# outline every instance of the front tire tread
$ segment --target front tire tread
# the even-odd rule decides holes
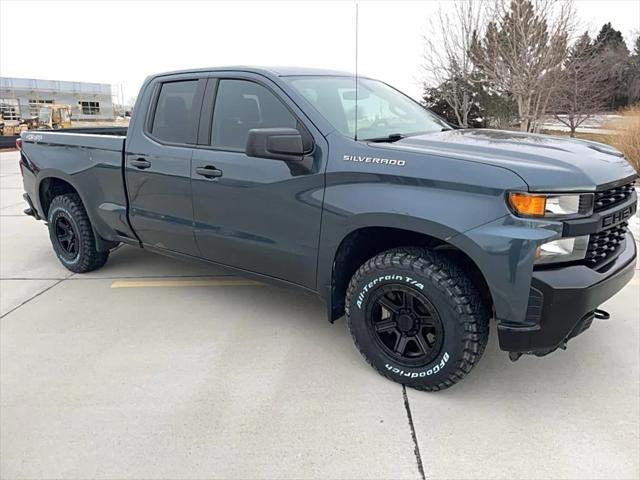
[[[346,313],[347,321],[354,343],[367,362],[382,375],[395,381],[399,380],[377,366],[371,361],[354,333],[351,322],[351,300],[357,293],[358,287],[363,278],[375,271],[385,272],[390,268],[412,269],[422,277],[431,279],[433,284],[454,301],[460,324],[464,333],[462,340],[464,344],[463,351],[453,372],[435,384],[409,385],[413,388],[425,391],[437,391],[450,387],[464,378],[478,362],[484,352],[488,341],[489,327],[487,308],[478,291],[461,268],[443,255],[425,248],[409,247],[393,249],[382,253],[365,262],[354,274],[348,287],[346,297]]]

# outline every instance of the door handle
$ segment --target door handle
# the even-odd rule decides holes
[[[136,159],[130,160],[129,163],[130,165],[139,169],[144,169],[149,168],[151,167],[151,163],[149,161],[142,158],[138,158]]]
[[[222,177],[223,173],[222,171],[218,169],[213,166],[207,165],[209,166],[202,167],[198,167],[196,168],[196,172],[197,174],[211,179],[213,178],[217,178]]]

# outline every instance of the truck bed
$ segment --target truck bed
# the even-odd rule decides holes
[[[123,177],[123,158],[127,127],[99,127],[58,130],[34,130],[21,133],[22,145],[24,186],[27,193],[41,214],[43,209],[39,202],[41,185],[49,178],[56,178],[64,181],[80,194],[94,227],[100,236],[106,240],[117,240],[121,237],[134,238],[127,221],[127,203]]]
[[[25,132],[21,135],[24,144],[28,143],[52,145],[62,145],[102,149],[122,152],[123,150],[127,132],[127,127],[96,127],[94,128],[75,128],[60,130],[33,130]]]
[[[127,131],[127,127],[80,127],[76,128],[73,128],[61,130],[31,130],[24,133],[42,134],[43,132],[61,134],[81,134],[96,135],[111,136],[126,137]],[[11,148],[15,148],[15,142],[21,136],[16,134],[17,135],[6,135],[0,136],[0,149]]]
[[[72,133],[79,134],[77,133],[100,135],[122,136],[126,136],[128,128],[129,127],[123,126],[106,127],[79,127],[71,128],[60,130],[38,130],[33,132],[43,132],[66,133]]]

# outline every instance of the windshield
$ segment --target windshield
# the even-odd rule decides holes
[[[49,121],[50,111],[50,107],[41,107],[39,111],[39,120],[46,123]]]
[[[288,82],[297,90],[340,132],[346,136],[360,140],[385,138],[394,135],[406,136],[421,133],[437,132],[450,127],[437,117],[402,93],[379,81],[362,78],[358,79],[357,100],[356,110],[356,85],[354,77],[310,76],[298,77],[287,77]]]

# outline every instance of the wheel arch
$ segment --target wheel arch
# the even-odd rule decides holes
[[[343,236],[332,257],[330,273],[326,273],[329,278],[318,284],[324,287],[320,291],[327,304],[329,320],[332,322],[344,315],[345,295],[350,279],[356,271],[365,261],[382,252],[393,248],[408,247],[421,247],[436,250],[450,257],[464,268],[479,289],[489,311],[493,310],[493,298],[486,278],[476,262],[469,254],[450,242],[450,239],[458,233],[443,225],[430,230],[438,234],[428,233],[420,229],[402,228],[398,226],[379,225],[355,228]]]
[[[117,242],[106,240],[100,236],[95,227],[95,223],[91,209],[87,208],[86,203],[79,189],[75,186],[70,178],[66,174],[53,173],[43,174],[38,183],[37,190],[37,202],[40,208],[44,218],[47,222],[49,209],[52,201],[56,196],[68,194],[78,194],[91,223],[94,237],[96,242],[96,247],[98,251],[107,251],[117,246]]]
[[[51,175],[43,178],[39,181],[37,192],[38,192],[38,202],[41,208],[43,218],[47,219],[49,208],[53,199],[57,196],[65,194],[78,194],[82,200],[82,197],[77,188],[67,180],[60,177]]]

